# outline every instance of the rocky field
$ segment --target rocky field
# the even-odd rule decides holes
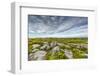
[[[52,60],[67,59],[81,59],[88,58],[88,39],[86,38],[29,38],[28,41],[28,59],[29,61],[36,60]]]

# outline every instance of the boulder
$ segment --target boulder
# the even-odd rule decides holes
[[[69,50],[64,50],[64,53],[67,58],[72,59],[73,57],[73,53]]]
[[[28,59],[29,61],[34,60],[34,53],[31,53],[28,55]]]
[[[77,44],[77,48],[88,48],[88,45],[86,44]]]
[[[57,47],[57,42],[55,41],[56,42],[51,42],[50,45],[51,48],[55,47],[56,45]]]
[[[39,49],[33,49],[32,51],[33,53],[37,51],[39,51]]]
[[[59,46],[55,46],[51,51],[53,52],[51,53],[54,53],[60,51],[60,47]]]
[[[80,54],[83,56],[88,57],[88,54]]]
[[[48,44],[48,42],[43,42],[43,44]]]
[[[47,50],[51,47],[47,44],[45,44],[39,48],[42,50]]]
[[[47,52],[43,51],[38,51],[34,53],[34,59],[37,60],[45,60],[45,56]]]
[[[33,49],[40,47],[40,45],[38,44],[33,44],[32,46],[32,50]]]
[[[57,43],[58,46],[65,46],[65,44],[61,43]]]

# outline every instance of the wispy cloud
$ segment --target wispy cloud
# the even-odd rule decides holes
[[[88,33],[88,19],[87,17],[83,17],[69,16],[49,16],[33,15],[29,15],[28,18],[28,22],[29,32],[28,30],[29,34],[29,37],[87,37]]]

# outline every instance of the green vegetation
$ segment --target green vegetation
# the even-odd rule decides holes
[[[33,50],[37,49],[36,50],[35,52],[41,50],[41,47],[44,46],[44,42],[45,42],[51,47],[45,47],[44,51],[46,52],[45,59],[46,60],[50,60],[65,59],[69,59],[70,57],[65,56],[68,54],[65,54],[66,49],[67,50],[73,53],[72,54],[73,59],[86,58],[88,58],[87,54],[88,56],[88,45],[87,47],[88,43],[88,38],[29,38],[28,41],[28,54],[34,53],[33,52]],[[56,45],[58,48],[60,50],[53,53],[52,50],[55,46],[53,48],[49,45],[53,42],[56,42],[57,45]],[[32,45],[34,45],[35,44],[39,44],[41,46],[34,48],[36,49],[34,49]]]

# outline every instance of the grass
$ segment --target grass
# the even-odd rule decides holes
[[[83,48],[85,47],[80,48],[76,48],[78,47],[72,44],[78,44],[79,45],[83,44],[87,45],[88,43],[88,38],[29,38],[28,41],[28,54],[32,53],[32,45],[34,44],[38,44],[43,45],[43,42],[48,42],[49,43],[55,41],[59,43],[62,43],[69,46],[69,47],[60,46],[61,49],[67,49],[72,51],[73,53],[73,55],[74,59],[81,58],[87,58],[87,56],[82,55],[84,54],[88,54],[88,48]],[[64,52],[62,51],[55,53],[52,57],[51,52],[52,51],[48,51],[46,55],[46,60],[50,60],[61,59],[68,59],[68,58],[64,56]],[[51,50],[51,49],[52,48],[48,49]]]

